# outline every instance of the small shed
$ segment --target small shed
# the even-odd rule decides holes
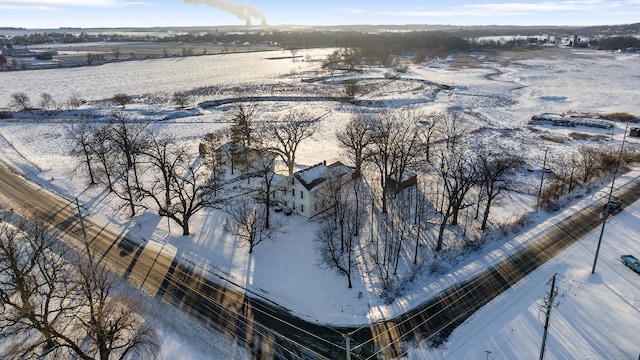
[[[640,127],[634,127],[630,128],[629,136],[634,137],[640,137]]]

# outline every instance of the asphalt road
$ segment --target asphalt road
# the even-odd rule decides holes
[[[499,262],[468,281],[446,290],[431,300],[395,319],[358,328],[333,328],[313,323],[292,315],[285,309],[265,299],[248,294],[242,288],[221,278],[214,282],[205,271],[185,260],[181,251],[152,241],[137,243],[127,239],[126,231],[99,225],[89,219],[84,220],[88,241],[95,257],[150,295],[157,296],[224,333],[234,337],[258,359],[345,359],[345,334],[350,334],[353,358],[395,358],[405,353],[407,344],[426,339],[436,342],[445,337],[478,309],[541,265],[600,225],[600,207],[594,206],[562,220],[512,257]],[[72,247],[83,248],[84,240],[77,209],[73,202],[34,185],[0,165],[0,206],[11,207],[22,213],[50,216],[59,236]],[[640,198],[640,182],[637,178],[615,194],[628,204]]]

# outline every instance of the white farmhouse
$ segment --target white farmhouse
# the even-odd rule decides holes
[[[310,218],[328,209],[332,204],[329,184],[343,184],[351,180],[354,172],[353,169],[339,162],[328,165],[324,161],[305,169],[299,171],[285,178],[276,185],[276,190],[272,194],[272,200],[279,202],[283,206],[290,209],[294,213]]]

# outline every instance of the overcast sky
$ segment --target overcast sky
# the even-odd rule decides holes
[[[47,28],[70,27],[138,27],[161,26],[213,26],[245,24],[248,17],[255,26],[265,21],[270,25],[334,25],[357,24],[437,24],[460,25],[585,25],[620,24],[640,22],[640,0],[555,0],[541,1],[519,0],[317,0],[310,1],[266,0],[241,1],[224,0],[0,0],[1,27]]]

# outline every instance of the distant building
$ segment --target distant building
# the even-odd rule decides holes
[[[6,56],[17,57],[34,57],[40,59],[50,60],[54,56],[58,55],[58,52],[54,50],[48,51],[32,51],[25,47],[7,47],[2,49],[2,54]]]
[[[338,162],[328,165],[324,161],[305,169],[299,171],[289,176],[282,180],[275,186],[276,190],[272,194],[272,200],[278,202],[283,206],[290,209],[294,213],[311,218],[328,209],[333,206],[332,195],[331,191],[335,189],[330,185],[343,184],[351,180],[355,169]]]

